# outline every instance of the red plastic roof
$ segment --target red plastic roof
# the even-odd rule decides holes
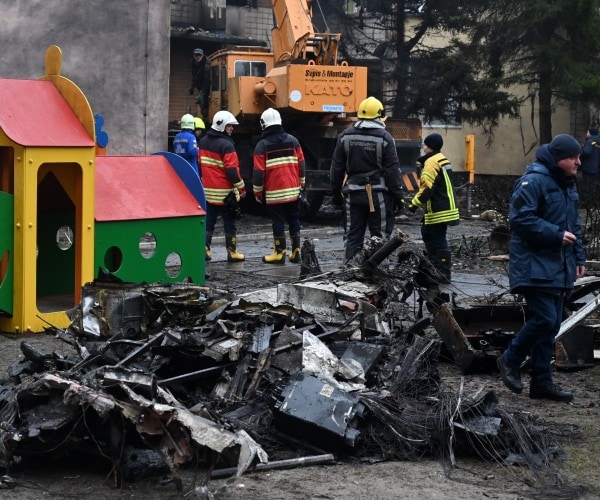
[[[67,103],[51,81],[8,79],[0,79],[0,127],[12,141],[23,146],[94,146],[94,140],[88,134]]]
[[[143,156],[96,156],[95,195],[95,217],[97,221],[135,220],[205,215],[205,212],[163,155],[145,155]]]

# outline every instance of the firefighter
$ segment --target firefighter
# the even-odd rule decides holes
[[[191,114],[186,114],[181,117],[180,123],[181,131],[174,137],[173,144],[174,152],[188,161],[199,175],[200,174],[198,164],[198,148],[196,136],[194,132],[195,125],[194,118]]]
[[[362,249],[365,232],[368,226],[371,237],[388,238],[392,233],[395,222],[395,209],[404,206],[403,189],[400,165],[393,137],[385,128],[383,103],[374,97],[369,97],[360,103],[357,114],[358,121],[339,135],[333,155],[330,173],[330,180],[333,193],[341,193],[344,198],[345,241],[345,260],[350,260]]]
[[[261,114],[260,122],[263,132],[253,154],[254,171],[253,176],[253,192],[258,203],[265,203],[271,216],[274,241],[274,250],[272,254],[263,257],[262,262],[284,264],[287,250],[285,225],[287,221],[291,245],[290,262],[300,263],[300,235],[299,202],[300,194],[305,184],[305,164],[303,151],[298,140],[283,129],[280,113],[271,107]]]
[[[194,132],[196,136],[198,141],[206,130],[206,127],[204,122],[201,117],[200,119],[199,117],[194,117]]]
[[[230,111],[219,111],[214,116],[211,128],[200,140],[199,147],[200,170],[201,170],[207,205],[206,224],[206,260],[211,261],[211,252],[210,247],[213,233],[219,214],[223,217],[228,262],[237,262],[245,260],[245,256],[236,250],[236,215],[225,199],[232,192],[236,203],[245,196],[245,186],[240,174],[239,161],[234,142],[231,136],[234,126],[239,123]]]

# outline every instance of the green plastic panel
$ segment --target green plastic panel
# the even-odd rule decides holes
[[[96,222],[95,236],[94,274],[96,278],[99,270],[107,271],[124,281],[136,283],[178,282],[189,281],[198,284],[205,285],[205,216],[122,221]]]
[[[0,312],[9,315],[13,315],[14,278],[14,196],[6,192],[0,191]]]

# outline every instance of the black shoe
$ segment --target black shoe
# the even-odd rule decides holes
[[[558,385],[539,386],[531,385],[529,392],[529,397],[533,399],[545,399],[555,401],[568,402],[572,401],[574,397],[573,393],[562,390]]]
[[[502,379],[505,385],[513,392],[519,394],[523,391],[523,385],[521,381],[520,371],[518,369],[514,369],[507,366],[504,361],[503,355],[500,355],[497,359],[497,365],[499,369]]]

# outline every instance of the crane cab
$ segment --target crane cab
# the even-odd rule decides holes
[[[255,87],[260,85],[274,65],[273,54],[266,49],[237,47],[233,50],[225,49],[218,51],[210,56],[211,78],[209,105],[209,118],[211,119],[217,111],[225,109],[235,115],[242,124],[250,118],[257,118],[263,110],[272,105],[265,99],[264,95],[256,92]]]

